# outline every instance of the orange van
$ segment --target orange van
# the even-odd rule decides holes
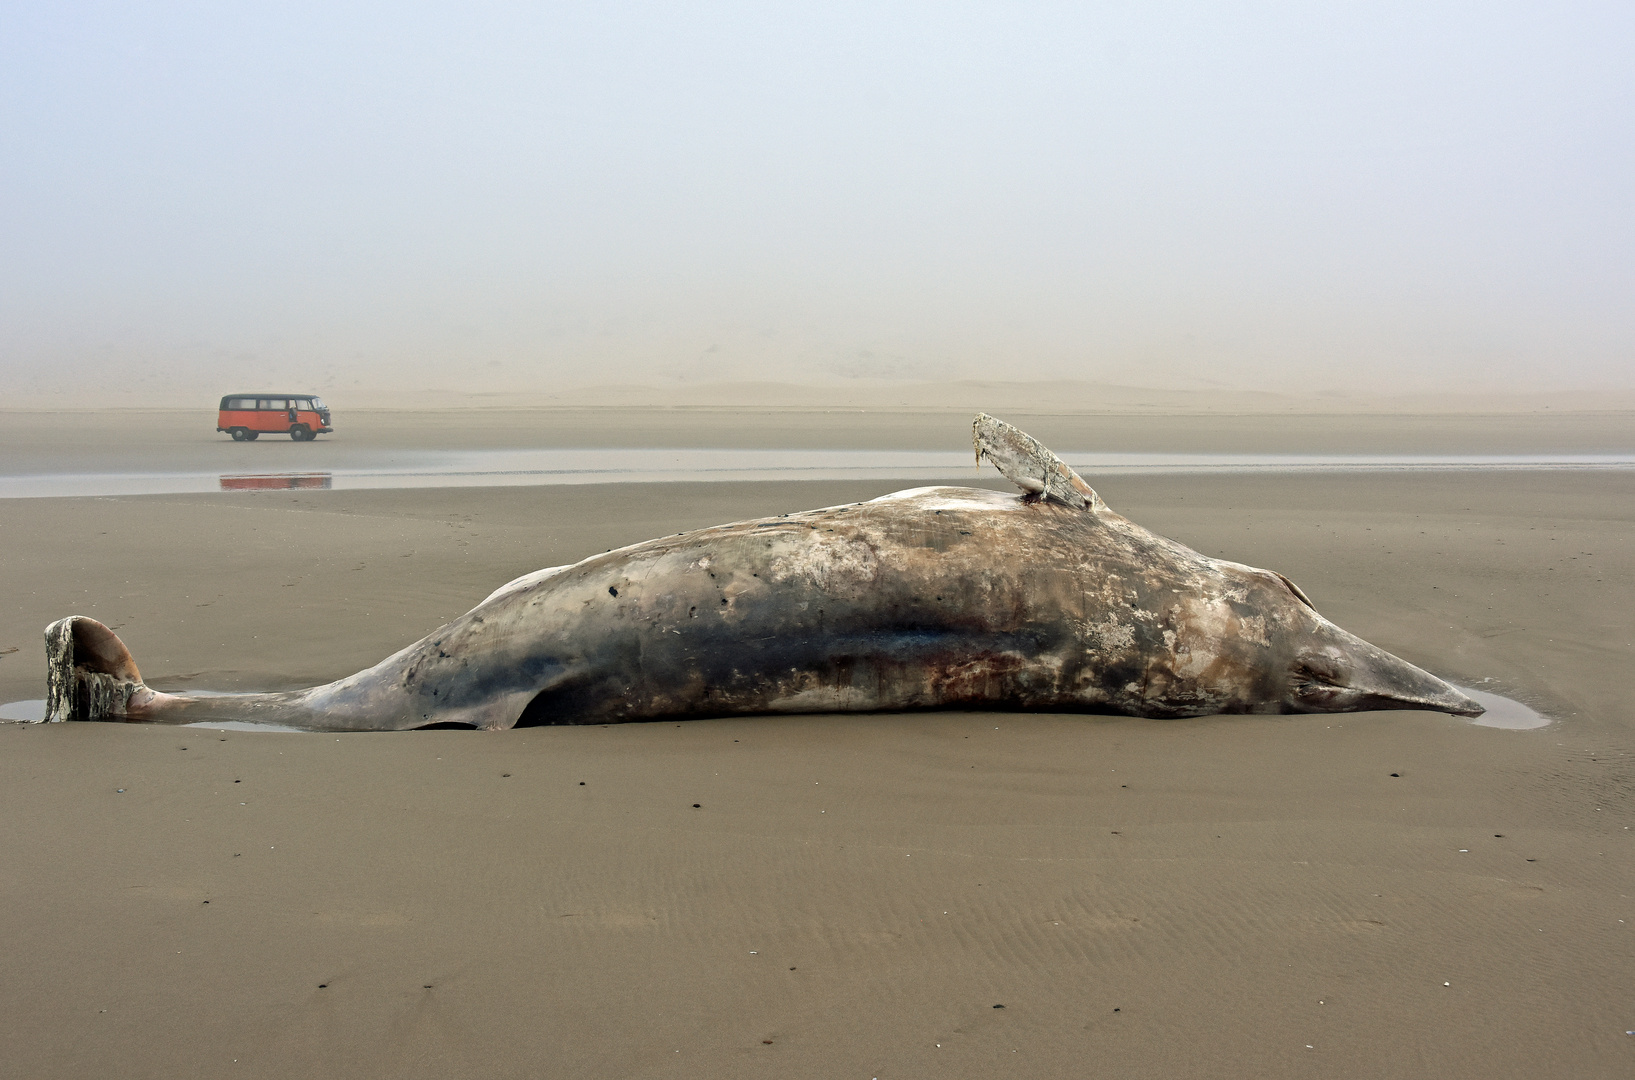
[[[331,432],[329,407],[319,397],[311,395],[276,393],[231,394],[221,399],[216,431],[230,434],[235,441],[254,441],[263,433],[288,434],[293,441],[310,441],[318,435]]]

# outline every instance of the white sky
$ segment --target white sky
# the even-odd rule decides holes
[[[676,4],[14,3],[0,4],[0,387],[16,398],[128,388],[207,398],[251,384],[366,398],[372,388],[532,389],[625,381],[1062,378],[1196,388],[1383,390],[1479,385],[1484,389],[1635,387],[1635,8],[1626,3],[996,4]]]

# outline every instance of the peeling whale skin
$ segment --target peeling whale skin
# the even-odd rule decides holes
[[[172,723],[240,719],[325,731],[402,730],[446,724],[491,729],[540,724],[585,724],[730,715],[954,708],[1068,710],[1163,718],[1229,713],[1314,713],[1417,708],[1473,717],[1483,709],[1449,684],[1331,624],[1281,574],[1204,556],[1109,511],[1090,486],[1030,437],[991,417],[977,417],[976,449],[1025,490],[1023,495],[953,487],[919,488],[860,503],[714,527],[650,541],[516,579],[461,617],[362,673],[300,692],[184,698],[150,690],[118,637],[97,621],[74,615],[48,627],[48,720],[107,719]]]

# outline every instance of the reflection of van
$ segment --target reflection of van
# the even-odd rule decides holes
[[[302,490],[315,489],[328,489],[332,487],[332,475],[328,473],[304,473],[300,474],[224,475],[219,477],[220,491]]]
[[[309,441],[319,434],[332,432],[329,409],[321,398],[311,395],[257,393],[253,394],[230,395],[221,399],[217,431],[229,433],[235,441],[253,441],[262,433],[288,433],[293,441]]]

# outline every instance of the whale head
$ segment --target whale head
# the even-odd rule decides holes
[[[1467,717],[1481,716],[1484,708],[1451,684],[1319,617],[1286,665],[1282,712],[1319,713],[1405,709],[1436,711]]]
[[[1481,716],[1484,708],[1448,682],[1342,629],[1319,614],[1304,593],[1280,573],[1222,560],[1210,559],[1174,543],[1131,532],[1149,568],[1162,568],[1153,578],[1167,587],[1148,593],[1152,625],[1164,627],[1164,648],[1149,648],[1136,678],[1122,687],[1133,698],[1118,705],[1140,715],[1190,716],[1212,713],[1332,713],[1402,709],[1437,711],[1463,716]]]
[[[1186,615],[1175,623],[1181,630],[1172,649],[1174,671],[1185,671],[1187,657],[1210,657],[1210,665],[1200,672],[1194,662],[1194,686],[1205,686],[1221,694],[1220,711],[1303,713],[1330,713],[1402,709],[1436,711],[1462,716],[1480,716],[1485,709],[1449,683],[1328,621],[1295,584],[1279,573],[1236,563],[1197,557],[1203,567],[1194,567],[1196,592],[1175,607]]]

